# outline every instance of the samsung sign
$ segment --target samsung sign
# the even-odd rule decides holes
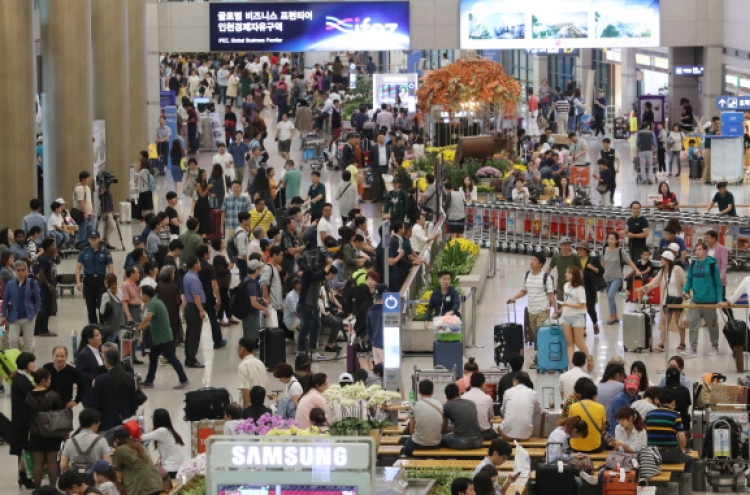
[[[307,443],[292,444],[255,443],[217,442],[211,445],[211,467],[239,468],[309,468],[324,467],[336,469],[367,469],[370,462],[370,444],[364,443],[332,443],[324,442],[311,444]]]
[[[410,48],[409,3],[405,1],[385,2],[352,2],[245,3],[210,3],[210,51],[343,51],[366,50],[404,50]]]

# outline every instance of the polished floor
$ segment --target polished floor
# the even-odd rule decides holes
[[[482,299],[478,302],[477,347],[466,350],[466,356],[474,356],[482,369],[494,366],[492,355],[492,327],[512,317],[502,302],[517,292],[519,280],[528,267],[529,258],[523,255],[498,253],[497,257],[498,269],[496,276],[489,278]],[[206,365],[205,369],[187,369],[192,389],[211,386],[226,387],[235,399],[239,397],[236,372],[239,361],[237,354],[237,342],[242,333],[239,325],[223,329],[230,346],[220,350],[213,350],[209,327],[205,324],[198,359]],[[76,293],[72,298],[68,293],[60,299],[58,316],[51,320],[50,329],[58,334],[58,338],[38,338],[36,342],[37,366],[50,361],[52,348],[56,345],[70,345],[71,333],[80,330],[85,323],[85,307],[81,293]],[[151,424],[150,417],[154,408],[165,408],[170,411],[175,426],[184,439],[190,439],[189,425],[183,420],[184,392],[171,390],[178,380],[170,366],[160,365],[154,388],[146,391],[149,398],[142,409],[149,429]],[[633,142],[617,141],[615,146],[622,156],[622,164],[615,204],[626,204],[635,199],[644,201],[647,195],[656,192],[656,186],[636,185],[632,164]],[[597,362],[593,377],[599,377],[607,361],[613,355],[622,354],[622,330],[619,325],[609,326],[601,324],[602,332],[595,336],[589,323],[587,343]],[[723,341],[719,357],[708,357],[708,337],[702,334],[698,358],[688,359],[685,372],[694,380],[707,371],[722,371],[733,382],[736,376],[728,346]],[[682,204],[708,204],[715,191],[714,187],[689,180],[685,172],[680,178],[671,178],[670,184]],[[652,382],[658,382],[665,368],[667,359],[677,345],[676,333],[669,336],[668,353],[625,354],[628,365],[636,360],[644,361]],[[15,459],[7,456],[0,466],[0,493],[15,493]],[[432,357],[405,356],[401,367],[404,386],[408,386],[413,367],[428,368],[432,366]],[[345,360],[314,364],[314,370],[327,373],[331,383],[345,368]],[[282,175],[283,159],[275,151],[275,144],[270,137],[267,142],[271,165],[276,169],[277,177]],[[377,205],[366,204],[363,208],[371,223],[371,232],[376,232],[381,219]],[[325,171],[323,177],[329,196],[340,180],[340,173]],[[130,236],[141,232],[141,223],[121,224],[126,245],[130,246]],[[743,186],[734,186],[730,188],[739,204],[745,204],[750,199]],[[172,188],[171,177],[160,185],[158,206],[164,207],[164,194]],[[116,273],[121,277],[125,251],[114,252]],[[0,410],[10,417],[10,399],[8,392],[0,398]],[[74,260],[66,259],[59,268],[59,273],[74,273]],[[735,288],[745,274],[732,272],[729,277],[729,288]],[[209,168],[213,152],[200,152],[200,165]],[[300,160],[299,137],[295,135],[292,156],[296,161]],[[589,141],[591,156],[598,155],[599,142]],[[271,390],[281,390],[281,384],[270,376]],[[189,203],[183,200],[181,207],[185,217],[189,212]],[[600,309],[600,322],[608,319],[606,309]],[[288,363],[293,361],[291,344],[287,349]],[[305,182],[309,183],[309,167],[304,167]],[[520,302],[516,308],[520,319],[524,306]],[[269,136],[275,132],[269,115]],[[333,219],[340,225],[339,213],[334,210]],[[145,375],[146,366],[138,366],[136,370]],[[1,446],[0,452],[7,451],[8,446]],[[617,312],[622,312],[622,300]]]

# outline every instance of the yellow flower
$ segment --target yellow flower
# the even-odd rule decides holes
[[[421,320],[425,317],[428,305],[428,303],[421,303],[416,306],[415,312],[415,317],[417,320]],[[429,300],[432,294],[431,290],[425,292],[420,296],[420,300]]]
[[[419,181],[419,188],[420,192],[424,192],[425,191],[427,187],[427,182],[426,180],[423,176]],[[413,182],[413,185],[416,189],[416,178]]]
[[[412,164],[412,160],[405,160],[402,162],[402,166],[405,170],[406,169],[410,168]]]
[[[447,249],[456,244],[458,244],[461,251],[466,252],[473,255],[478,256],[480,248],[477,244],[472,241],[468,239],[462,238],[457,238],[459,239],[454,239],[447,243],[445,249]]]

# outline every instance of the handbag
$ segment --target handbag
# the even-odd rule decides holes
[[[657,491],[657,487],[649,485],[647,480],[645,477],[641,477],[638,482],[636,495],[656,495]],[[641,485],[641,481],[645,483],[645,485]]]
[[[73,413],[72,409],[60,409],[58,410],[37,412],[35,416],[33,425],[34,433],[44,438],[53,438],[67,436],[73,429]]]
[[[639,473],[639,477],[648,479],[658,475],[662,472],[662,457],[657,447],[651,446],[646,446],[639,451],[637,457]]]
[[[136,407],[140,407],[142,405],[146,402],[148,398],[147,396],[141,387],[138,387],[136,391]]]
[[[584,471],[588,472],[590,471],[594,471],[595,467],[593,461],[586,455],[579,458],[573,458],[565,462],[565,464],[571,465],[575,470],[580,471]]]
[[[599,183],[596,188],[597,192],[601,194],[608,192],[608,187],[607,185],[603,183]]]
[[[675,296],[671,296],[667,295],[666,297],[666,301],[665,301],[667,305],[680,305],[683,303],[683,299],[681,297]]]
[[[619,451],[614,451],[609,453],[605,461],[605,469],[611,470],[622,469],[627,472],[635,469],[638,467],[637,454]]]
[[[174,486],[168,472],[165,470],[161,464],[161,460],[155,465],[158,470],[162,480],[162,491],[166,493],[170,493],[174,488]]]

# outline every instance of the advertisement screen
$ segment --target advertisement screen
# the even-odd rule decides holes
[[[418,76],[415,72],[411,74],[377,74],[373,75],[373,93],[374,97],[373,106],[376,110],[383,103],[394,105],[396,102],[396,96],[398,96],[402,104],[408,107],[409,112],[415,112],[417,99],[416,94],[418,86]]]
[[[251,3],[210,3],[210,51],[344,51],[367,50],[401,50],[410,48],[409,3],[405,1],[389,2],[352,2]]]
[[[600,48],[605,47],[636,47],[659,46],[660,12],[658,0],[528,0],[521,2],[515,0],[460,0],[460,49]]]
[[[316,486],[294,485],[260,485],[249,484],[245,485],[236,485],[232,486],[220,485],[218,488],[219,495],[357,495],[356,487],[352,486]]]

